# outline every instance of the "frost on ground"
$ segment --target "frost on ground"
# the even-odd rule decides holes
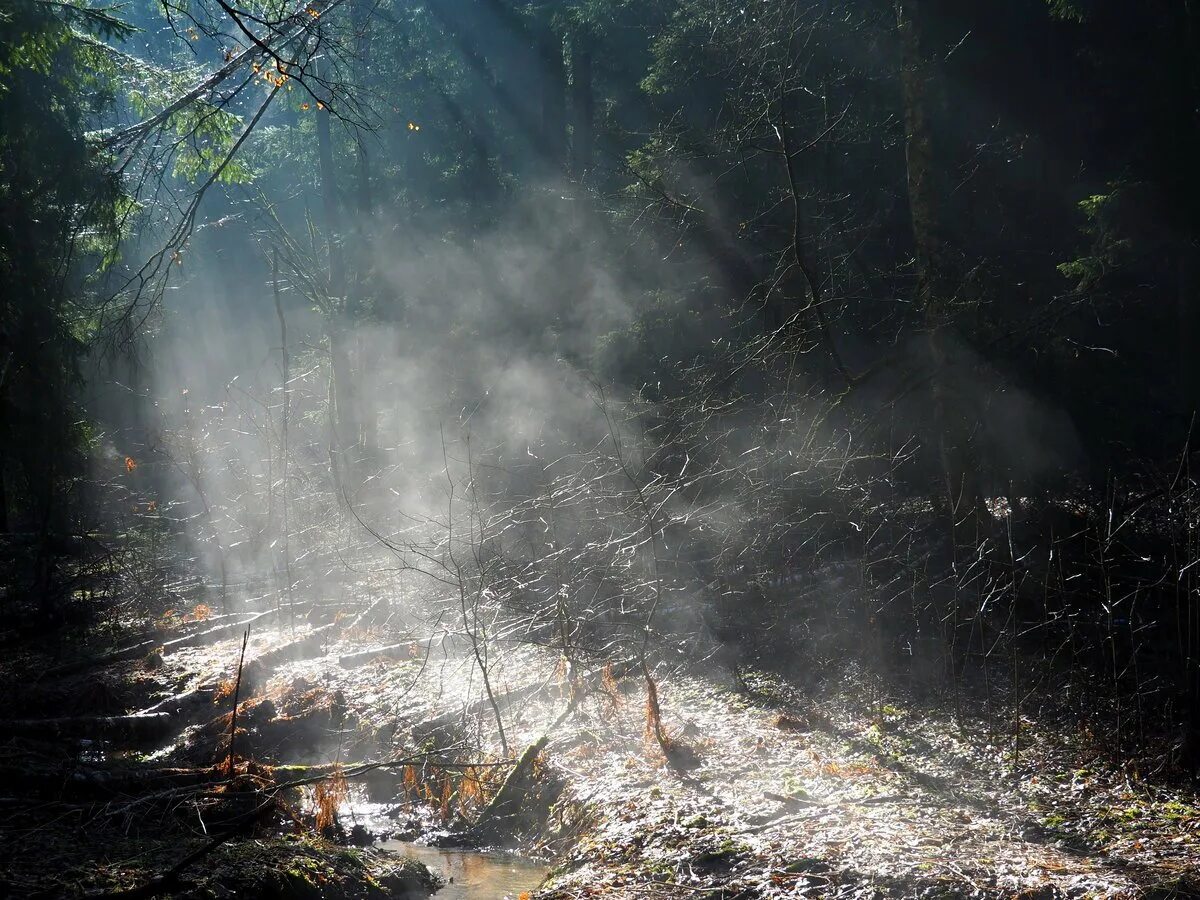
[[[280,783],[300,779],[311,793],[330,772],[354,782],[347,798],[325,791],[334,806],[345,799],[342,825],[411,838],[466,833],[518,757],[544,737],[529,820],[512,839],[518,850],[545,858],[554,868],[537,896],[545,900],[585,897],[1021,897],[1135,898],[1200,896],[1200,811],[1194,794],[1112,764],[1100,737],[1051,717],[1010,722],[1006,734],[989,734],[985,716],[964,716],[961,726],[941,703],[914,701],[900,685],[883,688],[861,673],[838,673],[821,689],[759,670],[731,679],[716,671],[654,670],[670,761],[647,731],[647,690],[643,675],[568,668],[556,654],[523,645],[493,651],[486,664],[496,708],[486,698],[478,662],[471,653],[443,651],[443,641],[390,625],[332,630],[306,624],[259,629],[250,637],[242,681],[237,683],[240,637],[115,664],[55,687],[28,683],[16,708],[34,710],[60,692],[94,683],[108,713],[189,704],[181,718],[194,721],[178,736],[119,753],[119,741],[73,765],[71,785],[104,796],[102,816],[139,808],[149,775],[171,782],[168,810],[213,813],[220,798],[195,793],[228,756],[233,695],[239,696],[236,738],[239,765]],[[74,842],[69,870],[102,874],[97,883],[136,883],[166,864],[149,852],[137,870],[114,876],[115,857]],[[439,758],[429,772],[376,771],[376,761]],[[43,760],[40,784],[61,787],[64,769]],[[25,865],[13,883],[34,883],[40,874]],[[454,782],[436,768],[450,762],[464,777]],[[501,748],[497,708],[509,747]],[[81,794],[89,811],[99,801]]]
[[[1106,763],[1095,738],[1024,718],[1018,735],[988,736],[982,719],[965,721],[961,730],[949,715],[893,697],[887,702],[854,680],[843,681],[837,694],[808,695],[779,677],[751,673],[739,686],[688,673],[663,674],[658,684],[667,731],[678,746],[690,748],[686,765],[671,764],[646,736],[645,691],[641,676],[624,678],[616,691],[592,687],[570,716],[552,727],[570,703],[562,667],[552,656],[521,649],[496,660],[492,673],[512,753],[550,732],[544,759],[564,788],[533,848],[557,863],[540,897],[851,897],[890,896],[1105,897],[1196,896],[1200,888],[1200,811],[1192,795],[1143,781]],[[334,684],[365,722],[392,735],[397,750],[412,746],[413,728],[460,708],[470,732],[496,750],[493,712],[482,702],[465,705],[462,697],[480,698],[478,671],[470,661],[377,659],[356,668],[329,667],[337,652],[280,674]]]

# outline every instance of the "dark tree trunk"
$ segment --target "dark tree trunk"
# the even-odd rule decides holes
[[[357,167],[356,201],[357,209],[355,233],[359,236],[356,242],[355,291],[350,301],[354,314],[372,290],[369,277],[373,237],[372,226],[374,207],[371,158],[366,141],[370,135],[359,132],[356,143]],[[375,409],[363,401],[356,389],[355,396],[348,399],[353,405],[354,423],[348,423],[357,431],[356,442],[364,450],[372,450],[377,444],[377,415]],[[353,8],[359,64],[365,73],[370,71],[371,57],[370,0],[357,0]],[[364,378],[372,363],[366,355],[373,351],[360,340],[356,349],[359,369],[355,379]],[[356,388],[360,385],[357,379],[354,383]]]
[[[373,202],[371,186],[371,164],[370,157],[366,144],[366,135],[359,132],[356,144],[358,168],[357,179],[357,200],[360,229],[367,229],[372,212]],[[372,7],[367,0],[358,0],[353,7],[353,17],[356,34],[356,47],[360,65],[365,75],[370,72],[371,60],[371,31],[369,27],[369,15]]]
[[[2,389],[0,389],[0,533],[8,534],[11,530],[9,519],[7,481],[7,466],[8,432],[6,400]]]
[[[547,24],[539,30],[536,39],[536,50],[540,65],[541,89],[541,128],[543,136],[543,146],[548,168],[551,172],[560,173],[565,171],[567,166],[566,101],[566,71],[564,61],[562,38]]]
[[[590,35],[577,33],[572,37],[571,56],[571,116],[572,122],[571,173],[576,181],[585,181],[591,169],[594,149],[593,41]]]
[[[356,392],[354,388],[353,357],[351,339],[345,328],[335,323],[329,332],[332,379],[334,447],[340,458],[342,474],[346,473],[347,465],[352,462],[353,452],[361,443],[360,425],[358,415]]]
[[[341,243],[341,222],[334,166],[329,107],[327,102],[319,102],[315,113],[323,213],[329,257],[329,279],[331,300],[340,300],[345,293],[345,273]]]
[[[940,151],[935,114],[942,88],[938,54],[932,34],[936,4],[928,0],[898,0],[897,7],[902,53],[901,81],[906,139],[907,190],[916,267],[916,300],[924,315],[932,406],[932,427],[945,490],[937,499],[939,505],[948,505],[951,516],[957,521],[981,505],[977,474],[968,447],[970,429],[961,409],[956,409],[951,387],[954,381],[948,328],[952,312],[951,303],[955,294],[946,257],[942,217],[944,165]]]
[[[339,495],[344,492],[347,465],[359,439],[354,396],[352,358],[343,324],[337,320],[345,313],[346,295],[346,272],[342,241],[342,225],[334,165],[329,104],[320,103],[316,111],[316,120],[321,190],[329,259],[329,298],[326,312],[330,354],[330,454],[335,482],[339,485]]]
[[[1197,361],[1197,337],[1200,327],[1200,251],[1192,241],[1184,241],[1177,252],[1178,287],[1177,300],[1179,379],[1182,411],[1188,416],[1200,411],[1200,366]]]

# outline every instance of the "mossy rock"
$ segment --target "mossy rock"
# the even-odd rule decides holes
[[[182,896],[211,897],[255,896],[271,900],[416,900],[428,897],[441,885],[438,877],[418,861],[381,851],[363,851],[341,848],[313,839],[280,839],[269,841],[247,841],[229,845],[227,852],[216,854],[202,884]]]

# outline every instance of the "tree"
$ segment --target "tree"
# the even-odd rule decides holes
[[[0,531],[29,530],[43,534],[68,526],[76,512],[68,502],[74,480],[82,474],[88,435],[80,409],[77,376],[93,321],[84,293],[90,287],[83,277],[86,270],[110,266],[125,207],[120,184],[84,133],[113,103],[112,64],[100,41],[129,34],[129,28],[106,12],[40,0],[14,0],[0,19],[0,178]]]

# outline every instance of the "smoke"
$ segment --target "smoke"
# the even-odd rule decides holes
[[[170,294],[141,375],[142,424],[112,438],[117,461],[122,442],[149,448],[135,475],[133,521],[178,540],[228,603],[347,596],[371,573],[387,572],[402,586],[404,617],[475,640],[517,621],[522,638],[581,655],[636,652],[646,631],[689,654],[740,643],[751,632],[797,647],[829,634],[858,635],[866,606],[892,598],[917,518],[886,502],[913,490],[915,447],[930,440],[927,390],[904,392],[886,381],[870,383],[850,397],[827,393],[804,374],[805,335],[742,344],[738,338],[753,313],[695,297],[711,273],[655,254],[664,241],[629,242],[583,195],[544,185],[492,223],[467,233],[430,214],[408,217],[397,207],[356,223],[340,248],[349,266],[350,299],[313,296],[313,285],[329,285],[320,241],[304,256],[251,216],[199,234],[180,286]],[[955,401],[975,424],[971,438],[996,470],[1027,481],[1049,471],[1076,448],[1069,424],[963,347],[955,347]],[[922,370],[916,349],[899,369]],[[273,285],[275,254],[285,258]],[[340,372],[334,342],[346,355]]]
[[[406,219],[395,210],[356,226],[354,255],[356,304],[322,303],[285,263],[277,286],[287,339],[287,384],[284,369],[283,335],[272,284],[272,257],[279,247],[248,212],[198,232],[140,357],[111,369],[105,407],[109,421],[107,466],[124,479],[131,503],[123,512],[127,525],[172,536],[229,598],[262,598],[282,593],[285,568],[308,572],[317,593],[332,589],[324,581],[353,559],[389,559],[377,537],[410,541],[415,522],[427,531],[418,539],[426,544],[466,511],[463,492],[471,490],[476,504],[536,490],[520,479],[565,455],[596,447],[610,430],[596,402],[593,355],[603,336],[628,330],[645,280],[617,239],[579,208],[583,202],[547,187],[473,235]],[[331,338],[336,334],[348,350],[348,369],[341,373],[353,410],[336,410]],[[349,419],[355,433],[334,438],[333,430]],[[126,457],[136,460],[136,470],[119,471]],[[320,267],[319,252],[303,261]]]

